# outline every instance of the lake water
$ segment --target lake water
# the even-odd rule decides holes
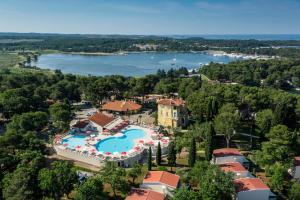
[[[126,55],[113,55],[101,56],[89,55],[67,54],[44,54],[40,56],[37,62],[32,64],[44,69],[59,69],[64,73],[68,73],[84,75],[93,75],[98,76],[119,74],[117,75],[132,76],[142,76],[154,73],[159,69],[163,69],[167,70],[171,68],[179,68],[183,66],[189,69],[199,68],[200,66],[211,62],[227,63],[238,59],[226,56],[214,56],[210,54],[202,53],[181,53],[175,52],[153,53],[146,52],[148,53],[130,53]]]

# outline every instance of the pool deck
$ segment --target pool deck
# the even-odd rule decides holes
[[[70,134],[62,138],[60,143],[53,144],[58,155],[72,160],[80,162],[85,163],[98,167],[102,167],[106,160],[116,161],[118,162],[127,163],[127,165],[131,165],[137,162],[143,158],[149,146],[152,146],[152,151],[156,151],[156,148],[159,142],[161,142],[162,150],[163,155],[167,151],[167,147],[169,143],[169,138],[166,137],[154,138],[153,137],[154,132],[158,137],[158,133],[154,131],[151,127],[144,127],[136,125],[128,125],[123,129],[113,135],[103,135],[103,133],[93,133],[86,136],[87,139],[84,139],[86,142],[84,146],[77,149],[75,148],[70,148],[66,145],[64,146],[63,140],[73,136]],[[100,152],[97,150],[95,145],[100,141],[108,138],[115,137],[120,133],[123,135],[122,131],[130,130],[133,129],[139,129],[144,131],[145,135],[141,138],[133,139],[134,144],[132,149],[131,149],[124,155],[116,154],[112,154],[116,152],[110,152],[109,154],[105,154],[108,152]],[[96,135],[92,137],[92,135]]]

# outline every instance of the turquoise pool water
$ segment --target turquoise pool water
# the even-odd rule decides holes
[[[77,145],[78,147],[78,145],[83,147],[84,145],[85,147],[86,140],[85,142],[86,136],[82,135],[74,135],[66,139],[63,139],[62,142],[63,144],[67,143],[69,145],[66,147],[72,148],[74,149]]]
[[[139,129],[131,129],[123,131],[124,135],[125,136],[119,137],[112,137],[105,139],[101,141],[96,144],[96,149],[105,153],[106,152],[110,152],[112,153],[117,152],[121,153],[122,152],[126,152],[133,148],[134,146],[134,139],[142,138],[145,136],[145,132],[143,130]]]

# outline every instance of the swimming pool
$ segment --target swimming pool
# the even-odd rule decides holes
[[[62,140],[62,144],[67,144],[67,147],[70,148],[74,149],[77,146],[81,146],[81,147],[85,146],[86,143],[85,138],[86,140],[86,136],[82,135],[73,135],[70,137]]]
[[[120,137],[110,137],[103,140],[99,142],[95,145],[97,150],[103,152],[109,152],[113,153],[116,152],[120,153],[129,151],[131,149],[134,147],[134,140],[139,138],[143,138],[144,137],[146,133],[143,130],[139,129],[130,129],[122,132],[124,135]]]

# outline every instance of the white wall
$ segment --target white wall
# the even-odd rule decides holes
[[[149,189],[157,192],[162,193],[166,195],[167,193],[166,189],[167,190],[172,191],[175,189],[173,188],[160,183],[141,183],[143,184],[139,187],[146,189]]]
[[[295,171],[293,177],[293,178],[298,179],[300,179],[300,166],[295,166]]]
[[[91,125],[96,128],[97,128],[97,130],[101,133],[103,131],[103,127],[91,121],[90,120]]]
[[[240,162],[238,163],[243,164],[244,162],[248,162],[247,161],[244,156],[226,156],[222,157],[217,157],[213,158],[212,162],[215,164],[223,164],[235,162]]]
[[[269,200],[269,198],[270,190],[248,190],[250,191],[245,191],[239,192],[237,196],[237,200]]]

